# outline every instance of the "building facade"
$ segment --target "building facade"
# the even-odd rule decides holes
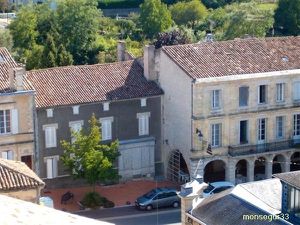
[[[226,180],[236,183],[270,178],[273,173],[284,172],[300,169],[300,151],[298,147],[300,126],[300,110],[299,106],[300,92],[300,52],[299,37],[286,37],[282,38],[250,39],[241,39],[219,42],[205,42],[188,45],[166,46],[161,49],[155,50],[148,47],[148,51],[154,51],[154,74],[164,92],[163,103],[163,150],[165,159],[168,163],[165,172],[170,179],[184,180],[187,175],[191,177],[198,174],[204,177],[204,181],[209,182],[220,180]]]
[[[34,120],[35,116],[34,111],[35,107],[34,96],[34,92],[32,86],[28,83],[24,77],[25,73],[25,69],[17,64],[10,55],[7,49],[3,48],[0,48],[0,75],[1,79],[0,84],[0,153],[2,158],[13,160],[21,161],[27,164],[29,168],[34,169],[34,160],[35,162],[34,153],[35,148],[34,141]]]
[[[89,127],[88,121],[93,114],[98,118],[100,123],[103,143],[109,143],[114,140],[118,140],[120,155],[116,165],[123,180],[141,177],[152,177],[162,173],[161,140],[161,100],[162,90],[153,82],[146,79],[143,75],[143,68],[134,60],[109,64],[61,67],[27,72],[27,78],[32,84],[36,91],[38,148],[38,173],[45,181],[48,186],[64,186],[70,182],[70,174],[65,168],[59,157],[64,153],[59,141],[64,140],[71,141],[71,129],[75,131]]]

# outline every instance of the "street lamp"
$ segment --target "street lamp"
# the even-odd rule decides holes
[[[204,149],[204,146],[207,142],[208,144],[206,151],[209,155],[212,155],[211,144],[206,141],[203,139],[203,135],[200,129],[196,128],[196,133],[198,136],[198,138],[202,145],[202,149]]]

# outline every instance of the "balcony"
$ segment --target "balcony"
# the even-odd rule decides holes
[[[265,143],[263,144],[252,145],[248,145],[242,146],[244,145],[234,146],[228,146],[228,154],[233,157],[236,156],[249,155],[263,153],[274,152],[291,148],[299,147],[300,145],[300,140],[290,139],[291,140],[286,140],[282,141]]]

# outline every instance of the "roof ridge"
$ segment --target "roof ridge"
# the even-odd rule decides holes
[[[47,68],[35,69],[27,71],[26,72],[26,73],[30,72],[28,73],[39,71],[43,71],[59,69],[71,68],[75,68],[90,67],[102,66],[111,65],[122,64],[136,61],[133,59],[131,60],[120,61],[108,63],[86,64],[82,65],[76,65],[60,66]]]

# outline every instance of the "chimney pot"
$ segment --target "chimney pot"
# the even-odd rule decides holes
[[[147,80],[156,80],[155,65],[155,46],[153,45],[146,45],[144,48],[144,74]]]
[[[117,59],[120,63],[120,61],[125,61],[125,57],[126,45],[125,41],[118,41],[117,48]]]
[[[15,69],[15,75],[16,83],[15,81],[16,85],[16,89],[17,91],[21,91],[24,90],[24,84],[25,68],[23,67],[18,67],[16,68]]]

